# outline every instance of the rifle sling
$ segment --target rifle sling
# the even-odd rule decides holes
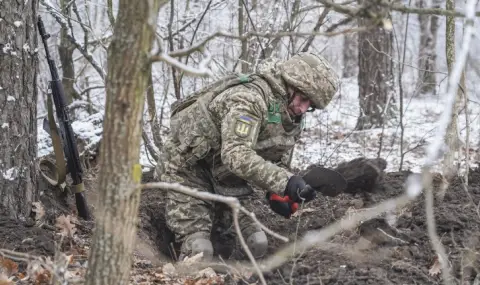
[[[66,178],[66,166],[64,154],[61,140],[55,121],[53,113],[52,101],[50,96],[47,96],[47,103],[48,119],[52,141],[52,143],[55,155],[56,165],[47,159],[43,159],[39,161],[40,166],[44,166],[48,168],[50,173],[52,173],[54,177],[52,178],[48,176],[48,174],[44,173],[40,167],[40,172],[45,179],[53,186],[61,186],[65,182]]]

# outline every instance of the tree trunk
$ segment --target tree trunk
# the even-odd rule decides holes
[[[343,63],[342,78],[349,78],[357,75],[358,69],[358,41],[356,33],[347,33],[343,35],[344,42],[343,43]]]
[[[61,62],[62,68],[62,84],[64,88],[65,95],[68,105],[75,99],[81,99],[74,87],[75,79],[75,75],[73,59],[73,53],[75,49],[74,45],[67,39],[68,29],[62,27],[60,30],[60,44],[58,47],[59,57]],[[60,5],[63,12],[65,16],[70,17],[71,13],[70,14],[71,8],[67,7],[67,0],[61,0]]]
[[[37,47],[36,23],[38,8],[38,1],[0,1],[0,116],[0,215],[7,215],[16,218],[24,219],[30,215],[32,202],[37,199],[36,180],[36,166],[35,161],[37,153],[37,129],[36,114],[37,92],[36,84],[38,63],[37,57],[34,51]]]
[[[388,119],[394,115],[394,87],[392,53],[392,48],[393,34],[389,31],[379,28],[372,29],[358,33],[358,55],[359,69],[358,74],[360,115],[357,122],[356,129],[360,130],[370,128],[381,127]],[[364,26],[370,24],[363,19],[359,19],[359,26]]]
[[[438,24],[438,16],[432,15],[419,15],[420,33],[419,59],[418,66],[419,70],[418,83],[420,94],[434,94],[436,89],[436,78],[434,73],[436,66],[436,48]],[[419,8],[430,8],[425,6],[425,0],[419,0]],[[435,2],[435,7],[439,9],[439,4]]]
[[[458,122],[458,112],[460,108],[464,89],[465,91],[465,72],[463,71],[459,82],[460,86],[458,90],[453,109],[451,121],[447,127],[445,138],[445,142],[448,148],[448,150],[443,161],[443,174],[447,179],[451,179],[456,174],[458,167],[455,163],[455,154],[457,154],[462,143],[459,138],[457,122]],[[446,53],[447,65],[449,74],[451,73],[455,60],[455,17],[447,17],[446,22]],[[446,10],[455,10],[455,4],[454,0],[446,0]]]
[[[99,190],[95,216],[96,224],[91,251],[89,257],[86,284],[128,284],[130,272],[132,250],[135,242],[138,206],[140,198],[140,193],[136,188],[140,182],[141,176],[141,168],[139,164],[139,155],[142,130],[142,117],[148,77],[148,58],[154,39],[159,7],[163,4],[161,0],[151,1],[140,1],[120,0],[118,13],[115,25],[113,38],[108,50],[108,73],[106,83],[106,106],[100,155]]]

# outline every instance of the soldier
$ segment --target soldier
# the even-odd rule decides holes
[[[287,218],[297,210],[292,203],[284,202],[281,198],[287,196],[294,202],[308,202],[315,198],[316,192],[305,183],[301,176],[295,175],[280,165],[285,162],[299,137],[306,112],[324,108],[328,105],[338,88],[339,81],[338,76],[323,57],[309,53],[300,53],[285,61],[270,59],[261,64],[256,73],[248,76],[228,77],[198,92],[172,107],[171,132],[165,142],[157,167],[157,174],[161,181],[179,183],[199,190],[237,197],[243,199],[253,192],[251,186],[265,190],[267,198],[273,211]],[[181,242],[181,258],[203,252],[205,260],[213,257],[213,248],[210,238],[215,206],[213,202],[198,199],[172,191],[167,191],[166,214],[167,226],[174,232],[176,241]],[[268,245],[266,234],[246,216],[240,216],[241,232],[256,259],[265,255]]]

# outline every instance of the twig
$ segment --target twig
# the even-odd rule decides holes
[[[218,37],[222,37],[231,39],[244,40],[254,37],[274,38],[295,36],[298,37],[323,36],[330,37],[341,35],[347,33],[353,33],[363,31],[367,29],[364,27],[360,27],[358,28],[352,28],[346,29],[342,31],[332,32],[279,32],[275,33],[250,31],[240,36],[235,34],[227,33],[229,32],[218,31],[193,44],[191,47],[184,49],[177,50],[173,52],[168,53],[168,56],[173,57],[181,57],[186,56],[196,51],[201,51],[206,44],[212,40]],[[151,57],[151,61],[164,61],[158,54]]]
[[[305,236],[298,242],[294,245],[291,244],[280,250],[259,265],[263,272],[268,272],[280,266],[287,261],[293,255],[295,250],[299,250],[303,252],[316,245],[326,241],[331,237],[342,231],[354,228],[356,226],[360,223],[378,216],[379,215],[396,207],[402,207],[406,205],[421,192],[416,189],[407,189],[407,193],[395,198],[383,202],[374,207],[359,213],[351,218],[347,216],[336,222],[320,230],[307,232]],[[417,185],[410,185],[410,187],[414,187]]]
[[[266,285],[267,284],[265,278],[256,261],[255,258],[249,249],[247,244],[246,243],[242,234],[241,231],[238,219],[238,215],[239,211],[238,207],[233,208],[232,206],[233,216],[234,226],[238,236],[239,240],[239,241],[254,267],[262,283],[262,284]]]
[[[251,218],[260,225],[265,232],[285,242],[289,242],[289,239],[277,233],[275,233],[267,228],[261,223],[258,220],[253,213],[251,213],[241,205],[238,199],[234,197],[225,196],[214,194],[209,192],[201,191],[188,187],[182,185],[178,183],[156,182],[141,184],[140,187],[142,189],[148,189],[157,188],[165,190],[169,190],[177,192],[194,197],[199,199],[212,201],[217,202],[225,203],[232,208],[238,208],[238,210],[244,213]],[[133,190],[136,191],[137,189]]]
[[[75,45],[75,46],[90,63],[92,66],[97,72],[104,81],[105,79],[106,74],[104,71],[91,55],[89,54],[88,50],[85,50],[80,43],[77,42],[75,38],[68,34],[66,34],[66,38],[69,39],[70,42]],[[68,30],[67,24],[65,21],[59,14],[51,5],[50,3],[44,0],[41,0],[41,4],[44,5],[49,12],[62,27]]]

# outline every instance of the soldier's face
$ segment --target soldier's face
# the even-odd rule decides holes
[[[298,91],[294,91],[292,95],[293,96],[291,102],[288,106],[288,110],[290,115],[293,116],[298,116],[304,114],[309,108],[311,104],[311,101],[302,93]]]

